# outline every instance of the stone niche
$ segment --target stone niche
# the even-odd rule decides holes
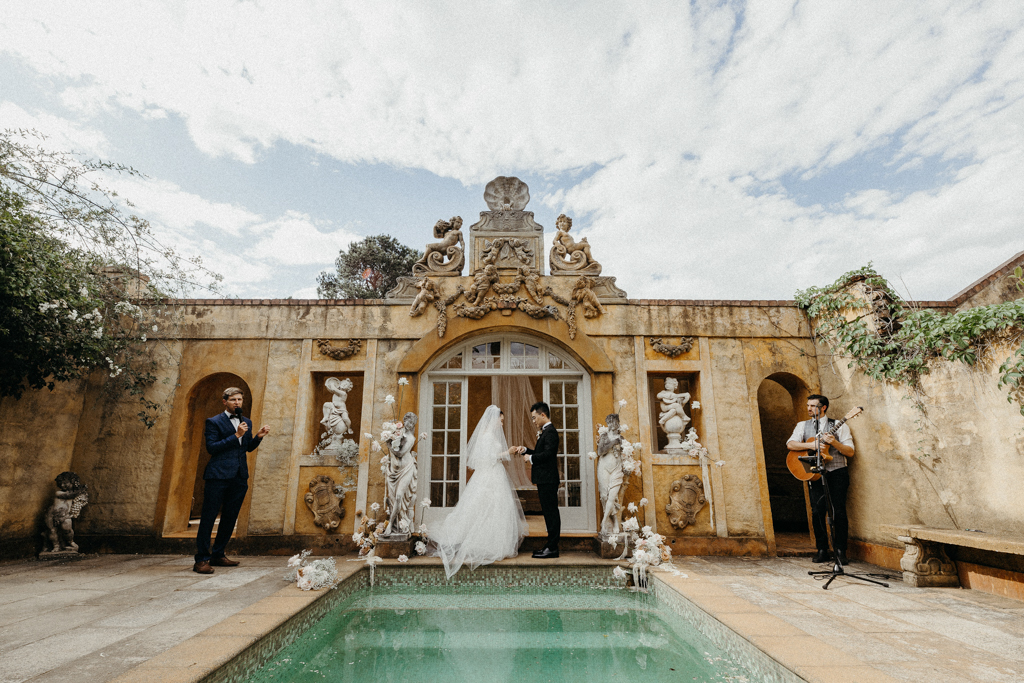
[[[524,210],[530,198],[528,186],[518,178],[499,176],[486,185],[484,198],[490,210],[480,212],[480,220],[469,228],[470,274],[476,274],[488,264],[493,264],[500,275],[514,273],[521,267],[530,267],[544,274],[544,227],[535,222],[533,213]]]
[[[313,384],[313,406],[308,417],[309,423],[307,440],[303,448],[304,456],[299,464],[312,466],[321,465],[337,465],[331,457],[321,462],[311,456],[325,431],[321,421],[324,417],[323,406],[332,401],[333,395],[324,384],[329,377],[352,381],[353,388],[348,393],[346,404],[351,422],[352,433],[345,436],[360,445],[362,437],[360,430],[363,395],[363,374],[359,372],[317,372],[310,373]]]
[[[684,410],[690,418],[683,433],[684,439],[690,428],[695,428],[702,444],[704,440],[704,431],[701,416],[702,410],[693,410],[690,404],[693,400],[700,402],[700,389],[699,372],[668,372],[666,373],[648,373],[648,384],[649,412],[651,418],[651,423],[649,427],[653,436],[654,445],[655,463],[666,462],[665,449],[668,444],[668,437],[658,421],[661,412],[660,403],[657,394],[664,390],[665,378],[674,377],[679,383],[676,393],[690,393],[690,401],[687,402]],[[700,464],[694,459],[687,459],[674,464]]]

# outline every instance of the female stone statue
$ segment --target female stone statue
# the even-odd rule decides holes
[[[622,438],[619,432],[620,423],[618,414],[609,414],[606,418],[607,431],[603,431],[600,435],[597,446],[598,461],[597,468],[598,487],[603,513],[600,529],[602,534],[617,534],[620,530],[621,514],[620,493],[624,479],[622,468],[622,453],[621,448]]]
[[[414,504],[417,480],[417,469],[415,456],[412,452],[417,440],[415,429],[418,421],[417,415],[409,411],[404,417],[402,431],[395,435],[390,444],[390,453],[386,467],[386,494],[390,512],[388,522],[383,535],[387,536],[410,533],[414,520]]]

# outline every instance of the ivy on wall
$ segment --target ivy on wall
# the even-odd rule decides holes
[[[996,342],[1018,346],[1017,350],[1000,365],[998,387],[1008,389],[1008,402],[1016,402],[1024,416],[1024,349],[1021,345],[1024,334],[1024,299],[977,307],[952,313],[916,308],[897,294],[870,264],[860,269],[846,273],[833,284],[823,288],[812,287],[795,293],[796,301],[814,322],[816,340],[828,346],[834,355],[850,358],[849,367],[855,367],[876,380],[903,384],[919,393],[921,377],[929,372],[930,364],[938,358],[975,366]]]

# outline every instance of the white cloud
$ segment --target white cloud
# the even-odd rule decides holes
[[[590,239],[595,255],[634,297],[788,297],[796,287],[823,283],[870,260],[892,276],[902,275],[919,297],[948,296],[1019,249],[1020,201],[1024,168],[1024,4],[995,1],[945,5],[856,1],[819,3],[727,2],[711,7],[692,3],[467,5],[287,3],[266,6],[215,1],[190,10],[179,5],[61,5],[34,1],[9,9],[0,44],[58,86],[64,104],[85,118],[127,107],[147,117],[180,116],[198,150],[255,164],[270,145],[284,141],[349,161],[421,168],[471,184],[520,170],[543,174],[598,168],[592,175],[537,200],[579,216],[575,230]],[[212,202],[154,182],[129,196],[183,234],[205,223],[235,236],[259,234],[247,256],[287,266],[327,264],[353,234],[316,223],[300,212],[267,219],[231,203]],[[786,189],[874,151],[890,149],[887,170],[934,168],[934,159],[955,160],[962,170],[919,191],[893,192],[885,179],[860,178],[839,202],[807,207]]]

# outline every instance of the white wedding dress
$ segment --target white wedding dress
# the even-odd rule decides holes
[[[453,577],[464,564],[471,569],[516,555],[519,547],[528,530],[523,509],[503,464],[510,458],[500,419],[500,409],[492,404],[486,410],[469,442],[466,453],[466,466],[475,470],[458,502],[438,528],[429,534],[436,555],[442,558],[447,578]]]

